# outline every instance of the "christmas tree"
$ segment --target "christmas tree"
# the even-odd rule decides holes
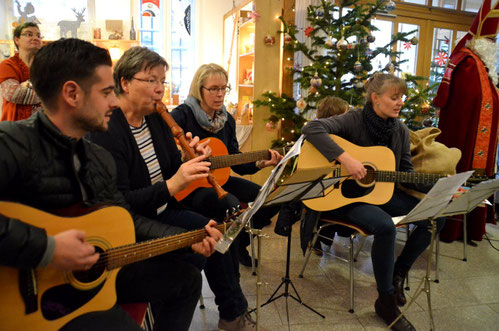
[[[404,108],[398,117],[412,130],[418,130],[425,127],[436,126],[438,118],[436,111],[438,109],[432,105],[432,101],[435,96],[440,83],[429,84],[431,83],[422,84],[428,79],[418,76],[406,75],[405,78],[408,86],[408,90],[404,104]]]
[[[370,21],[378,14],[394,11],[395,5],[393,1],[377,0],[373,3],[357,0],[346,0],[337,5],[332,1],[322,0],[318,6],[311,5],[307,9],[307,18],[308,26],[303,30],[309,42],[298,40],[299,27],[282,19],[284,38],[284,48],[296,54],[300,52],[310,61],[309,65],[303,66],[296,63],[292,68],[288,68],[288,74],[293,75],[295,81],[303,93],[295,99],[291,96],[277,94],[273,92],[264,93],[261,99],[254,102],[256,106],[268,106],[273,114],[268,120],[271,126],[281,121],[281,137],[272,143],[275,147],[296,140],[311,110],[315,110],[317,102],[326,96],[338,96],[356,107],[361,107],[365,101],[364,83],[373,73],[372,61],[380,55],[390,60],[383,68],[375,68],[379,71],[394,73],[404,61],[398,61],[399,51],[393,51],[393,47],[399,40],[414,45],[419,41],[416,37],[410,37],[415,31],[395,33],[388,44],[375,48],[371,44],[376,40],[371,32],[379,30]]]

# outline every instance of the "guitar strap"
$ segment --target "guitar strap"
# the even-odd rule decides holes
[[[32,313],[38,310],[37,285],[36,279],[36,275],[34,269],[19,269],[19,289],[23,300],[25,304],[25,310],[26,314]]]

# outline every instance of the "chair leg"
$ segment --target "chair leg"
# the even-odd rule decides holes
[[[439,283],[439,270],[440,252],[440,237],[441,236],[437,235],[436,241],[435,256],[436,254],[435,261],[435,278],[434,282],[437,283]]]
[[[356,262],[359,254],[360,254],[361,249],[362,249],[367,237],[365,236],[363,236],[360,243],[359,244],[357,249],[355,253],[353,261]]]
[[[350,275],[350,307],[349,312],[352,313],[354,312],[354,251],[354,244],[355,234],[352,234],[350,237],[349,257]]]
[[[467,261],[467,222],[467,216],[468,215],[464,214],[463,219],[463,261]]]
[[[304,271],[309,260],[313,248],[315,244],[318,239],[319,235],[319,231],[317,231],[313,238],[310,246],[309,246],[306,254],[304,263],[299,275],[299,278],[303,278]]]
[[[144,325],[146,331],[152,331],[154,328],[154,319],[150,303],[148,303],[148,307],[147,307]]]

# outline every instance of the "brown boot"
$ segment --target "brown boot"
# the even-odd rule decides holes
[[[407,302],[407,300],[404,293],[404,284],[408,273],[396,268],[394,271],[393,280],[393,284],[395,291],[395,295],[397,303],[400,306],[404,306]]]
[[[231,321],[223,320],[225,319],[220,319],[218,325],[218,330],[229,331],[256,331],[256,323],[250,316],[249,312],[245,312],[245,313],[239,316],[235,319]],[[267,330],[259,326],[259,330]]]
[[[390,325],[401,313],[398,307],[396,302],[395,295],[380,295],[375,303],[375,308],[376,314],[384,320],[387,325]],[[412,324],[403,316],[392,326],[391,330],[398,331],[414,331],[416,330]]]

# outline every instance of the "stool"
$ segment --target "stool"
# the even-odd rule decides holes
[[[348,232],[343,234],[342,236],[348,236],[350,241],[349,252],[349,258],[348,260],[338,257],[339,259],[349,263],[350,307],[348,311],[353,314],[354,310],[354,264],[367,237],[372,234],[363,228],[345,221],[335,219],[319,218],[324,224],[320,226],[314,236],[306,254],[304,264],[298,277],[303,278],[304,271],[309,260],[313,249],[319,237],[333,241],[333,238],[328,237],[321,235],[321,230],[328,227],[335,226],[340,226],[348,229]],[[362,240],[355,253],[354,252],[354,240],[358,235],[362,235]],[[407,236],[409,236],[409,232],[407,228]],[[408,276],[407,278],[407,288],[408,286]],[[401,225],[399,227],[403,227],[406,225]]]
[[[127,312],[138,324],[141,328],[147,331],[152,331],[154,323],[154,318],[152,314],[151,308],[149,303],[129,303],[127,304],[120,304],[121,308]]]
[[[300,278],[303,278],[304,271],[308,262],[313,248],[315,244],[319,237],[326,239],[332,240],[333,238],[326,237],[321,235],[320,232],[325,228],[339,225],[348,228],[351,232],[349,236],[350,243],[349,250],[349,260],[342,259],[349,263],[350,269],[350,307],[349,312],[353,314],[354,310],[354,262],[360,251],[364,242],[366,237],[371,234],[365,230],[355,225],[336,219],[332,220],[324,218],[319,218],[324,224],[319,227],[316,233],[313,238],[310,246],[308,250],[306,255],[304,264],[301,271],[299,275]],[[354,245],[353,241],[359,234],[363,236],[363,239],[357,251],[354,256]]]

